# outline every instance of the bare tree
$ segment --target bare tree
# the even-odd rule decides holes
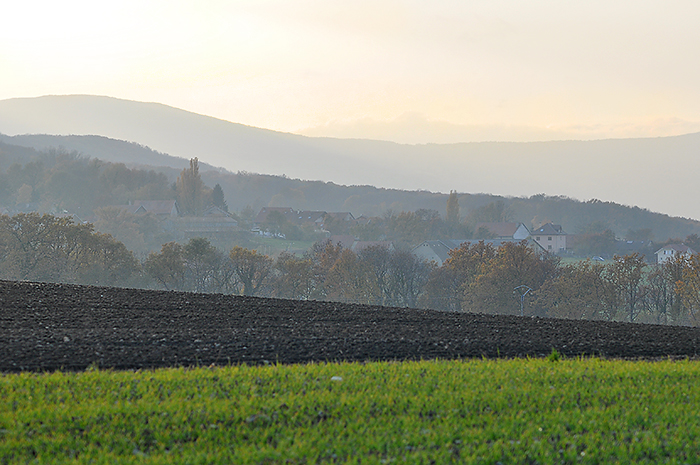
[[[634,322],[639,314],[643,309],[642,301],[643,302],[645,289],[643,285],[643,273],[646,266],[643,255],[636,253],[624,256],[614,256],[612,265],[607,269],[609,274],[608,279],[612,282],[619,304],[625,312],[627,318],[630,322]]]

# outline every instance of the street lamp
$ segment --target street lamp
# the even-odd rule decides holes
[[[514,293],[517,291],[520,296],[520,316],[524,316],[523,308],[524,302],[524,298],[532,289],[529,287],[525,285],[521,285],[514,288]]]

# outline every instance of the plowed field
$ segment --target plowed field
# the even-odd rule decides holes
[[[565,356],[592,355],[611,358],[647,359],[697,357],[700,352],[700,329],[668,326],[455,313],[309,301],[299,301],[219,295],[36,283],[0,281],[0,371],[80,370],[94,364],[102,368],[125,369],[247,363],[302,363],[320,361],[412,360],[442,358],[543,356],[555,349]]]

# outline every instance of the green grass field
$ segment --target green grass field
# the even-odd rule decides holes
[[[696,463],[700,461],[700,364],[695,362],[627,362],[593,359],[565,360],[530,359],[524,360],[483,360],[250,367],[244,366],[128,372],[93,370],[80,373],[8,374],[0,376],[0,463],[439,463]]]

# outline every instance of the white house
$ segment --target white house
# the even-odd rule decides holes
[[[526,239],[530,236],[530,232],[526,226],[522,223],[513,223],[501,222],[497,223],[491,222],[481,222],[476,224],[475,229],[477,236],[481,235],[483,233],[484,236],[491,236],[495,239],[511,239],[522,240]]]
[[[693,249],[683,244],[670,244],[665,246],[658,250],[655,254],[657,258],[657,263],[662,264],[670,260],[679,255],[687,256],[688,257],[696,253]]]

